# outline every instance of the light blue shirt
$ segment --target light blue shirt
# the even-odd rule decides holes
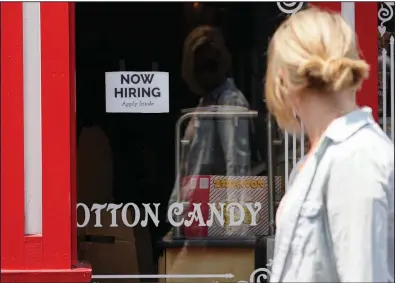
[[[319,144],[312,154],[308,156],[304,167],[295,177],[286,195],[286,199],[279,213],[271,282],[394,282],[394,151],[393,144],[373,119],[369,107],[357,110],[337,119],[329,126]]]

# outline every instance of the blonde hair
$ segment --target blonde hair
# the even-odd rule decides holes
[[[360,59],[356,45],[356,36],[340,14],[324,11],[314,8],[309,8],[289,17],[276,31],[269,45],[268,62],[266,78],[266,101],[269,111],[275,116],[280,127],[287,129],[297,126],[297,120],[292,108],[287,101],[287,96],[292,95],[302,96],[309,92],[317,93],[326,95],[347,90],[355,91],[360,88],[363,81],[369,76],[369,66],[365,61]]]

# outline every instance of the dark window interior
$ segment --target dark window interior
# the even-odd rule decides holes
[[[246,96],[252,108],[259,111],[258,137],[263,145],[261,149],[264,156],[266,145],[266,129],[265,125],[266,109],[264,104],[263,85],[267,43],[269,38],[285,16],[278,9],[276,3],[131,3],[76,3],[77,111],[78,137],[83,127],[95,125],[100,126],[105,132],[110,142],[113,155],[113,195],[116,202],[126,203],[161,202],[165,207],[174,184],[174,132],[175,122],[181,114],[181,109],[195,107],[199,101],[188,89],[181,77],[181,58],[184,39],[192,29],[201,24],[215,25],[221,28],[227,41],[233,60],[233,76],[237,85]],[[170,72],[170,113],[162,114],[106,114],[105,109],[105,72],[120,70],[120,60],[124,60],[126,71],[152,71],[153,62],[157,62],[158,70]],[[150,233],[154,241],[165,233],[167,227],[160,227]]]

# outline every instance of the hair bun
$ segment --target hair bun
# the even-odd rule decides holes
[[[302,77],[305,82],[306,87],[319,90],[331,92],[336,92],[350,88],[359,88],[363,81],[368,77],[369,71],[369,66],[364,60],[355,60],[347,58],[324,60],[318,57],[313,57],[300,67],[297,74]]]

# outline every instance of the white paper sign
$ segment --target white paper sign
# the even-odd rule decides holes
[[[132,72],[120,71],[118,72],[106,72],[105,76],[106,92],[106,113],[169,113],[169,74],[166,72]]]

